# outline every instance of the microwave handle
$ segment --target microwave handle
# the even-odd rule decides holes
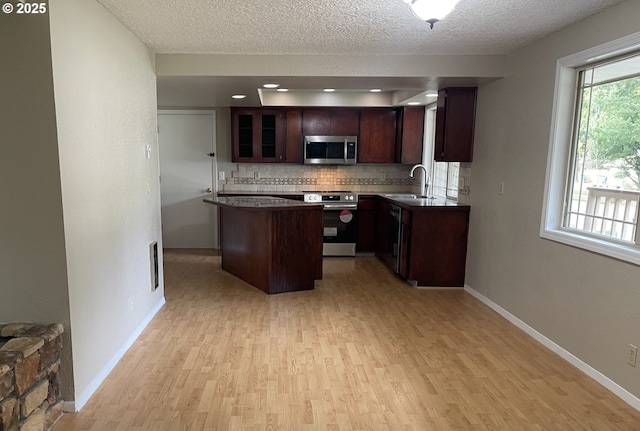
[[[343,157],[344,155],[344,160],[345,164],[347,162],[348,148],[348,138],[345,137],[344,141],[344,145],[343,146],[344,152]]]

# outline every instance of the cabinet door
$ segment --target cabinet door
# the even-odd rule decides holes
[[[375,211],[377,198],[374,196],[366,196],[360,195],[358,198],[358,215],[359,231],[356,249],[359,252],[375,252],[376,220],[376,215]]]
[[[283,112],[278,110],[266,110],[258,108],[252,109],[232,109],[232,141],[233,145],[232,162],[277,162],[284,161],[284,119]]]
[[[303,135],[331,135],[331,119],[329,110],[309,110],[305,109],[302,114],[303,118],[302,128],[303,126]]]
[[[391,109],[371,109],[369,110],[362,110],[360,114],[360,138],[358,144],[358,161],[361,163],[394,163],[396,160],[396,111]]]
[[[400,156],[398,161],[403,164],[415,164],[422,163],[422,157],[424,142],[424,131],[425,111],[425,107],[404,107],[399,111],[398,118],[399,118],[397,143],[398,147],[397,152]]]
[[[350,109],[338,109],[336,110],[332,110],[330,115],[331,121],[330,135],[337,136],[358,136],[360,123],[360,115],[359,111]]]
[[[342,136],[358,136],[359,130],[359,111],[351,109],[339,109],[332,108],[328,109],[305,109],[302,114],[303,118],[303,135],[309,135]]]
[[[288,110],[286,114],[286,126],[285,149],[285,161],[289,163],[303,163],[303,143],[302,120],[302,111],[299,109],[294,109],[292,110]]]
[[[438,94],[436,117],[435,151],[434,157],[436,161],[449,161],[472,162],[474,134],[476,99],[477,90],[474,86],[469,88],[449,88],[441,90]]]

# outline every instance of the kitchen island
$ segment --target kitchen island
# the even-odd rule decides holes
[[[280,198],[261,196],[244,196],[242,197],[215,197],[204,199],[204,203],[216,205],[220,208],[220,234],[222,257],[222,268],[232,274],[263,291],[270,294],[314,289],[314,281],[322,278],[323,213],[321,205]]]

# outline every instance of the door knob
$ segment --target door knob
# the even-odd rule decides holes
[[[207,193],[212,193],[212,189],[213,188],[209,187],[205,190]]]

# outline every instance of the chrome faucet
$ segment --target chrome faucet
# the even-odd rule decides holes
[[[425,166],[421,164],[417,164],[412,167],[412,168],[410,172],[410,177],[414,178],[414,173],[417,168],[421,168],[424,172],[424,182],[423,180],[424,186],[420,189],[424,190],[424,196],[428,198],[428,188],[429,186],[428,181],[427,170]]]

